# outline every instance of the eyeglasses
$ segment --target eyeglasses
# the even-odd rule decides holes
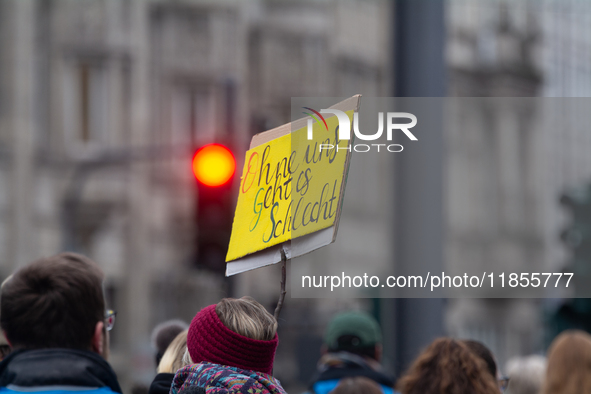
[[[499,379],[498,380],[498,385],[501,392],[505,392],[508,386],[510,378],[506,376],[504,376]]]
[[[105,323],[106,329],[107,331],[111,331],[113,327],[115,322],[115,318],[117,314],[117,312],[110,309],[105,312]]]

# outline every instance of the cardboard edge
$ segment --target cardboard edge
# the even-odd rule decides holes
[[[261,251],[250,254],[242,258],[237,259],[227,263],[225,277],[230,276],[281,262],[281,248],[283,248],[288,259],[299,257],[325,246],[333,242],[333,234],[334,230],[332,226],[313,233],[302,236],[291,241],[276,245]]]
[[[345,191],[348,179],[349,172],[352,155],[351,150],[347,154],[345,161],[343,175],[343,180],[341,184],[340,196],[337,211],[337,215],[335,219],[334,225],[334,231],[333,238],[332,242],[335,242],[337,237],[341,214],[343,203],[344,205],[344,199]],[[354,112],[358,112],[360,107],[360,101],[361,95],[356,95],[351,98],[357,97],[357,102],[355,103]],[[349,144],[351,147],[354,143],[355,139],[355,135],[353,132]],[[351,121],[351,130],[353,130],[353,118]]]
[[[310,117],[305,117],[264,132],[254,135],[251,141],[249,149],[253,149],[255,147],[263,144],[275,139],[291,133],[293,131],[299,130],[307,125],[307,119]],[[344,110],[342,111],[350,110],[352,105],[354,111],[358,111],[361,94],[357,94],[329,107],[331,109]],[[324,118],[327,119],[337,115],[330,114]]]

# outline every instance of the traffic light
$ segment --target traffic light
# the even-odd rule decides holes
[[[549,345],[553,338],[561,332],[568,329],[578,329],[591,332],[591,299],[587,298],[574,298],[563,304],[552,314],[550,321],[550,330],[551,334],[547,341]]]
[[[193,172],[197,180],[202,184],[209,187],[218,187],[227,183],[233,176],[235,172],[236,163],[232,152],[224,146],[219,144],[209,144],[199,149],[195,154],[193,158]]]
[[[571,212],[571,224],[561,232],[561,239],[571,251],[571,257],[570,261],[567,265],[566,271],[575,273],[572,280],[577,295],[586,297],[590,296],[588,289],[591,279],[591,184],[579,188],[573,189],[563,194],[560,198],[560,203]]]
[[[195,261],[195,266],[221,272],[225,271],[225,258],[229,242],[236,198],[233,195],[233,182],[236,166],[236,162],[232,151],[224,145],[218,144],[208,144],[197,150],[192,161],[192,167],[197,183],[196,221],[197,233]]]
[[[564,272],[574,273],[569,287],[574,286],[574,296],[580,298],[574,298],[561,305],[551,316],[549,320],[551,339],[565,329],[583,329],[591,332],[591,282],[591,183],[563,193],[560,198],[560,204],[571,212],[571,223],[561,232],[560,237],[571,253],[569,261],[566,265]]]

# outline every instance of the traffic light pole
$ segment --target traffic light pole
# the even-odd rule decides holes
[[[430,131],[429,140],[419,144],[412,154],[402,154],[396,157],[395,167],[395,212],[394,233],[396,238],[393,263],[397,272],[415,272],[419,269],[434,272],[441,271],[443,255],[443,156],[442,151],[443,145],[442,128]],[[394,68],[394,93],[396,97],[445,97],[444,30],[444,0],[395,0],[394,5],[394,58],[392,63]],[[424,346],[443,333],[443,299],[403,299],[383,300],[394,304],[381,310],[385,312],[389,309],[392,313],[383,313],[385,328],[394,332],[392,342],[383,344],[398,377]],[[402,233],[406,240],[416,240],[416,242],[400,242]]]

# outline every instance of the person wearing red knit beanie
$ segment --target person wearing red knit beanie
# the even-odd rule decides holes
[[[272,376],[274,359],[278,343],[277,321],[262,305],[249,296],[238,299],[225,298],[218,303],[204,308],[196,314],[189,327],[187,338],[187,351],[192,363],[178,370],[173,380],[170,394],[176,394],[192,386],[203,387],[207,394],[230,394],[234,393],[279,394],[285,393],[278,380]]]

